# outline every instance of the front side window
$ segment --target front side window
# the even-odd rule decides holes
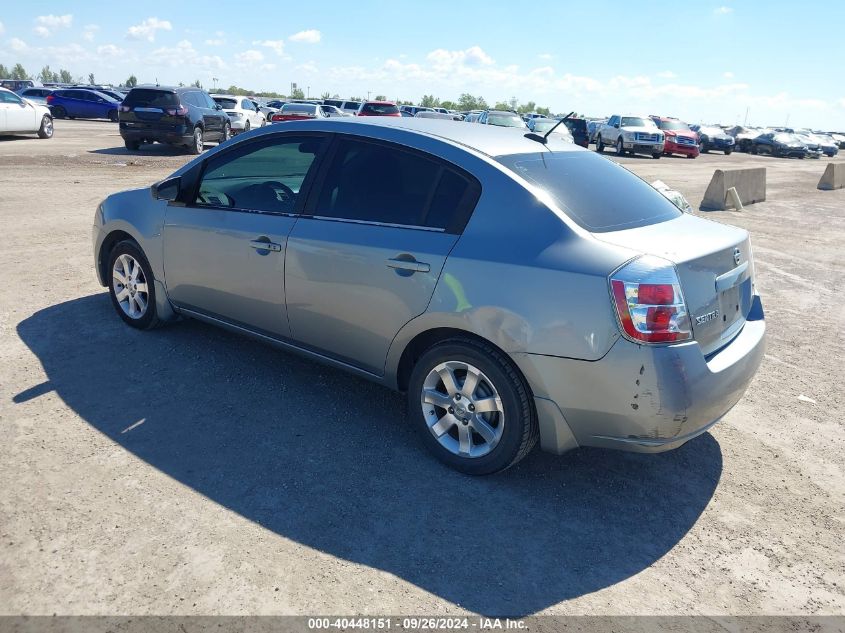
[[[475,199],[469,200],[473,195],[477,196],[476,185],[458,172],[422,155],[386,145],[345,139],[339,142],[327,171],[314,212],[316,216],[416,227],[424,227],[451,230],[459,219],[474,206]]]
[[[3,91],[0,94],[0,102],[19,104],[21,103],[21,99],[16,95],[12,93]]]
[[[323,139],[318,137],[283,137],[246,145],[209,159],[202,177],[196,199],[196,205],[202,206],[272,213],[294,213],[303,183],[323,143]]]

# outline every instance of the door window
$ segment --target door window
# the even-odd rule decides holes
[[[257,212],[290,214],[296,212],[303,184],[324,141],[320,136],[279,138],[249,144],[215,156],[208,161],[200,183],[195,205]]]
[[[16,95],[10,92],[0,91],[0,102],[19,104],[23,101]]]
[[[317,216],[375,223],[440,229],[450,232],[460,232],[474,207],[480,190],[477,182],[434,159],[390,145],[344,139],[339,142],[327,170],[313,214]]]

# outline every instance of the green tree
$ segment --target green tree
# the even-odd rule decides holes
[[[549,108],[547,107],[536,107],[536,112],[545,116],[551,116],[551,112]]]
[[[446,100],[441,102],[440,106],[448,110],[455,110],[459,109],[459,104],[449,100]]]
[[[55,82],[59,80],[58,72],[57,74],[50,69],[49,65],[45,65],[42,69],[37,78],[42,82]],[[0,76],[2,76],[1,72]]]
[[[192,87],[196,87],[197,88],[202,89],[202,84],[199,79],[196,79],[191,85]]]
[[[384,95],[375,95],[377,96],[373,99],[376,101],[387,101],[387,97]]]
[[[536,111],[536,104],[533,100],[521,105],[516,110],[521,114],[531,113]]]
[[[21,80],[26,79],[30,79],[30,77],[21,64],[17,63],[12,70],[11,75],[11,79],[16,79]]]
[[[323,100],[330,99],[332,98],[331,94],[329,92],[326,92],[322,93],[320,98]]]
[[[135,75],[134,74],[129,76],[129,77],[125,82],[125,86],[129,87],[133,87],[137,86],[138,82],[138,81]]]
[[[507,102],[503,102],[499,101],[494,104],[493,109],[498,110],[510,110],[511,108],[509,103]]]
[[[305,93],[299,88],[295,88],[292,92],[290,96],[293,99],[304,99],[305,97]]]
[[[2,64],[0,64],[0,78],[9,78],[9,70]]]
[[[73,83],[73,78],[70,72],[65,69],[61,69],[59,73],[59,78],[62,83]]]
[[[348,99],[352,101],[357,101],[359,102],[365,100],[361,97],[356,96],[352,96]]]
[[[92,85],[96,83],[95,79],[95,75],[93,73],[89,73],[88,78],[88,82],[91,86]]]
[[[420,102],[419,106],[433,108],[440,107],[440,99],[432,95],[424,95]]]
[[[483,110],[489,108],[486,101],[482,96],[476,97],[466,93],[462,93],[459,98],[458,105],[460,110]]]

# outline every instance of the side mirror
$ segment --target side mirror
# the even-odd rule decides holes
[[[614,128],[618,129],[620,126],[620,124],[619,123],[615,123],[614,126]]]
[[[215,110],[219,110],[217,111],[223,110],[223,106],[221,104],[217,103],[215,105]]]
[[[154,199],[159,200],[165,200],[170,202],[174,202],[178,199],[181,188],[181,177],[177,176],[160,181],[151,186],[151,194]]]

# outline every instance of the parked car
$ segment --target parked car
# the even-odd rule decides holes
[[[122,92],[116,90],[110,89],[99,89],[98,91],[111,97],[118,102],[122,102],[125,98],[126,94]]]
[[[833,140],[837,142],[839,149],[845,149],[845,133],[830,132],[829,134]]]
[[[265,122],[270,122],[272,114],[276,113],[281,108],[271,106],[267,103],[264,103],[255,99],[250,99],[251,103],[254,105],[258,112],[264,115]]]
[[[607,121],[605,120],[588,120],[587,123],[587,129],[588,139],[589,143],[595,143],[596,138],[598,130],[601,125]]]
[[[322,102],[323,105],[330,105],[342,110],[344,100],[340,99],[323,99]]]
[[[735,149],[741,152],[750,152],[753,144],[753,140],[765,132],[765,130],[737,125],[727,129],[726,133],[733,137],[735,141]]]
[[[52,115],[47,107],[30,101],[5,88],[0,88],[0,135],[26,133],[36,133],[42,139],[52,138],[54,132]]]
[[[750,152],[754,154],[768,154],[778,157],[789,157],[806,158],[808,154],[808,149],[795,135],[783,132],[768,132],[759,135],[751,141]]]
[[[335,106],[327,104],[324,104],[320,106],[321,111],[328,117],[349,117],[354,115],[346,112]]]
[[[399,108],[400,112],[407,112],[414,116],[419,112],[424,111],[435,111],[434,108],[420,106],[408,105],[400,105]]]
[[[557,454],[582,445],[651,452],[674,448],[705,432],[740,400],[764,356],[765,326],[747,231],[681,212],[650,185],[616,163],[553,138],[546,146],[515,130],[434,120],[371,118],[368,122],[321,119],[268,127],[213,149],[151,187],[116,193],[101,202],[94,216],[94,266],[117,314],[127,325],[144,331],[184,315],[259,338],[406,393],[411,423],[431,452],[448,465],[472,475],[501,471],[522,459],[536,443]]]
[[[20,96],[31,102],[41,105],[46,105],[46,97],[50,95],[54,90],[50,88],[40,87],[36,87],[32,88],[26,88],[17,93]]]
[[[455,113],[444,113],[433,110],[422,110],[417,112],[414,118],[426,118],[459,121],[463,119],[462,115]],[[404,110],[400,113],[404,116],[407,114]]]
[[[564,118],[564,123],[569,130],[573,138],[575,144],[588,149],[589,143],[589,136],[587,122],[585,119],[574,117]]]
[[[655,159],[659,159],[664,152],[664,135],[649,117],[612,115],[606,123],[600,126],[596,136],[596,151],[600,153],[604,151],[605,146],[615,147],[617,155],[621,156],[628,152],[632,154],[650,154]]]
[[[193,154],[201,154],[206,140],[224,142],[231,137],[231,125],[230,118],[205,90],[193,87],[169,87],[148,85],[133,88],[120,106],[119,128],[127,150],[138,150],[141,144],[157,142],[173,145],[183,145]]]
[[[378,116],[401,117],[399,109],[395,103],[384,101],[366,101],[361,104],[357,113],[357,116]]]
[[[664,155],[681,154],[686,156],[691,159],[695,159],[700,153],[695,132],[691,130],[687,123],[674,118],[654,116],[650,118],[664,134]]]
[[[24,79],[0,79],[0,87],[1,87],[16,93],[28,88],[40,86],[40,82],[34,80]]]
[[[55,90],[46,97],[46,102],[55,118],[85,118],[90,119],[105,118],[115,122],[118,121],[120,102],[109,96],[95,90],[76,88]]]
[[[814,158],[818,159],[824,154],[821,145],[820,140],[811,133],[801,130],[793,133],[798,140],[807,147],[807,156],[810,158]]]
[[[835,139],[831,135],[824,133],[814,133],[813,136],[817,141],[823,153],[828,157],[833,157],[837,155],[839,150],[839,145]]]
[[[266,122],[264,114],[260,112],[255,103],[251,100],[247,98],[233,95],[221,95],[215,94],[212,98],[215,103],[219,105],[222,109],[229,117],[232,135],[242,132],[247,132],[251,129],[264,126]]]
[[[272,108],[277,110],[277,111],[281,109],[286,102],[287,101],[281,100],[271,100],[266,103],[266,107]]]
[[[569,129],[565,124],[556,119],[541,117],[530,118],[527,124],[528,128],[533,132],[537,134],[544,135],[554,128],[552,134],[561,138],[566,142],[570,143],[574,143],[573,137]]]
[[[723,151],[725,155],[730,155],[734,148],[735,142],[734,138],[718,127],[712,126],[702,126],[698,125],[691,128],[698,134],[700,152],[707,153],[712,150]]]
[[[321,106],[313,104],[301,103],[286,103],[281,110],[272,116],[271,122],[274,123],[312,119],[317,118],[328,118],[328,115],[324,113]]]
[[[356,101],[352,100],[344,101],[342,106],[340,106],[340,109],[354,116],[357,115],[359,108],[360,110],[361,102]]]
[[[481,112],[475,122],[481,124],[502,127],[511,127],[526,130],[528,129],[527,125],[519,115],[513,112],[500,110],[486,110]]]

